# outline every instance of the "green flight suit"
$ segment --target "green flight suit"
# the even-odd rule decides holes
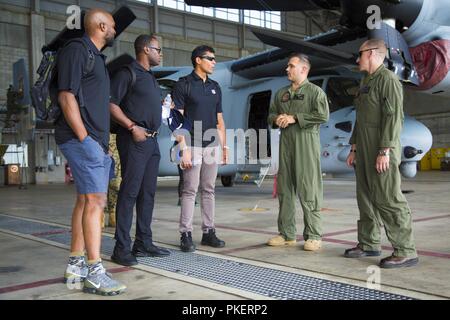
[[[278,231],[287,241],[296,239],[295,202],[298,195],[303,210],[304,220],[304,227],[303,236],[305,240],[320,240],[322,235],[321,217],[320,213],[323,197],[322,177],[320,161],[321,154],[320,135],[320,124],[329,120],[329,109],[326,95],[321,88],[311,83],[306,79],[294,93],[289,86],[282,88],[277,92],[269,110],[268,123],[274,127],[277,116],[281,114],[295,115],[297,122],[281,130],[279,150],[279,165],[277,183],[279,202]]]
[[[411,223],[411,212],[400,186],[401,182],[399,167],[401,160],[401,149],[400,136],[404,119],[403,108],[403,87],[395,74],[382,65],[374,73],[363,78],[359,91],[355,99],[356,113],[356,121],[349,144],[356,144],[356,180],[357,200],[360,216],[358,223],[358,238],[359,246],[364,250],[381,251],[380,238],[380,223],[384,224],[386,234],[394,249],[394,255],[402,257],[416,257],[417,255],[413,239]],[[390,147],[389,168],[386,172],[378,174],[375,167],[379,149]]]

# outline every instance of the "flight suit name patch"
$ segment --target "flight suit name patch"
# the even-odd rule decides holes
[[[304,94],[295,94],[292,99],[293,100],[304,100]]]
[[[284,102],[288,102],[290,100],[304,100],[304,94],[295,94],[291,97],[288,91],[282,96],[281,101]]]

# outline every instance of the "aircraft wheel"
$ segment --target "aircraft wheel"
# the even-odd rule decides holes
[[[226,176],[221,176],[221,181],[223,186],[226,187],[232,187],[234,184],[234,175],[230,175]]]

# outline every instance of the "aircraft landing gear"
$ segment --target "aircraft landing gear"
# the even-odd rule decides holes
[[[225,176],[221,176],[221,181],[223,186],[226,187],[232,187],[234,185],[234,181],[235,177],[234,175],[229,175]]]

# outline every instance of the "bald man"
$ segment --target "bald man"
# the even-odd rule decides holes
[[[358,243],[357,247],[346,250],[345,257],[356,258],[367,256],[377,256],[381,255],[380,232],[380,223],[384,224],[386,234],[394,249],[392,256],[380,260],[380,268],[394,268],[414,266],[418,263],[417,254],[413,238],[411,222],[411,211],[400,187],[401,181],[399,170],[401,159],[401,147],[400,138],[403,122],[403,88],[397,76],[386,68],[383,64],[387,51],[384,41],[379,39],[371,39],[361,45],[357,62],[361,71],[366,73],[361,83],[360,89],[355,99],[356,113],[356,121],[350,141],[352,147],[346,163],[350,166],[355,165],[356,175],[357,202],[360,213],[360,219],[358,223]]]
[[[115,33],[115,24],[112,16],[106,11],[99,9],[93,9],[86,13],[84,21],[85,35],[79,39],[72,40],[58,53],[57,70],[58,101],[64,115],[56,121],[55,140],[68,162],[74,177],[77,193],[77,198],[72,217],[72,233],[71,252],[64,278],[67,283],[84,282],[84,292],[106,295],[117,295],[127,287],[112,279],[106,272],[102,264],[100,256],[102,212],[105,205],[111,159],[108,153],[110,114],[109,109],[110,81],[105,64],[106,57],[99,51],[104,47],[113,44]],[[86,249],[87,259],[83,256]]]

